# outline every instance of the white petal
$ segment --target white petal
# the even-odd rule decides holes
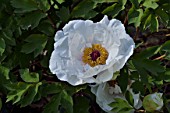
[[[82,79],[77,78],[77,76],[75,75],[70,76],[66,76],[66,74],[65,73],[61,74],[62,73],[58,74],[56,72],[57,77],[61,80],[69,82],[71,85],[75,86],[81,84],[83,84],[84,83]]]
[[[142,102],[140,98],[140,93],[136,94],[133,92],[131,88],[129,90],[133,97],[134,101],[134,106],[137,110],[138,109],[141,107],[142,107]]]
[[[111,67],[110,69],[108,69],[104,71],[99,73],[96,78],[96,82],[99,83],[105,82],[111,80],[113,76],[113,71]]]
[[[64,37],[64,35],[63,31],[60,30],[56,32],[54,40],[57,41],[62,38]]]
[[[109,21],[107,16],[106,14],[100,22],[101,23],[107,25],[109,24]]]

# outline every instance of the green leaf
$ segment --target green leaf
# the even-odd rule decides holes
[[[135,8],[139,8],[139,4],[140,4],[142,0],[130,0],[133,5]]]
[[[102,11],[102,14],[106,14],[111,16],[114,17],[118,15],[120,11],[122,11],[125,7],[117,3],[114,3],[114,4],[108,7]]]
[[[144,88],[145,90],[144,84],[140,81],[136,81],[132,83],[131,87],[135,93],[139,93],[140,92],[143,96],[144,94]]]
[[[156,0],[145,0],[145,3],[144,1],[143,6],[147,7],[145,8],[150,8],[155,9],[159,6],[156,2]]]
[[[42,51],[44,48],[47,42],[47,37],[45,35],[39,34],[33,34],[29,36],[28,36],[25,41],[29,43],[24,44],[22,47],[21,52],[28,54],[32,52],[34,52],[34,57],[38,56]]]
[[[7,79],[11,79],[9,77],[9,70],[10,72],[9,68],[5,67],[0,65],[0,76],[4,76],[6,80]]]
[[[68,7],[64,7],[60,8],[60,9],[57,13],[57,14],[60,18],[61,21],[66,22],[67,22],[70,16],[69,9]]]
[[[170,9],[169,6],[170,8],[170,3],[164,3],[166,4],[162,4],[161,6],[163,9],[165,11],[169,13],[170,13]]]
[[[39,31],[47,35],[48,36],[54,36],[54,29],[51,24],[50,21],[46,20],[48,21],[42,21],[37,28],[38,28]]]
[[[135,67],[142,68],[143,68],[143,69],[148,71],[154,75],[158,75],[160,73],[165,71],[164,67],[162,66],[160,61],[156,60],[142,59],[133,59],[133,64],[134,62]]]
[[[154,31],[158,32],[158,29],[159,25],[157,16],[156,16],[152,14],[151,19],[151,27],[150,28],[151,32],[156,32]]]
[[[125,67],[124,69],[121,69],[120,74],[121,75],[117,77],[117,80],[123,94],[124,93],[125,93],[127,88],[128,82],[128,71]]]
[[[86,14],[84,18],[86,19],[89,19],[94,17],[99,13],[93,10],[90,11],[89,11],[87,15]]]
[[[170,60],[170,41],[166,41],[162,46],[161,51],[160,49],[160,53],[165,54],[165,56],[166,54],[165,59]]]
[[[22,29],[27,30],[30,28],[33,29],[38,26],[39,23],[41,19],[47,16],[46,14],[39,11],[34,11],[36,12],[32,12],[25,15],[25,17],[21,18],[20,25]]]
[[[131,91],[127,91],[125,94],[126,99],[131,106],[134,106],[134,101],[132,93],[129,92]]]
[[[11,30],[10,29],[6,29],[4,30],[0,33],[0,37],[4,39],[6,45],[10,45],[15,46],[16,45],[15,38],[14,38]]]
[[[123,7],[127,2],[127,0],[118,0],[119,4],[121,4]]]
[[[150,29],[152,32],[157,31],[158,31],[159,24],[158,21],[157,17],[153,14],[149,14],[144,23],[144,27],[142,28],[147,29],[149,26],[150,28]]]
[[[141,59],[145,58],[149,58],[154,55],[155,55],[160,51],[161,47],[162,46],[151,46],[153,47],[149,47],[147,48],[143,51],[137,54],[135,54],[135,57],[138,58],[143,58]]]
[[[59,107],[59,105],[62,105],[60,104],[61,98],[61,93],[60,93],[58,94],[57,94],[52,97],[50,102],[46,105],[45,106],[44,111],[41,113],[59,113],[59,109],[58,111]]]
[[[147,72],[143,67],[139,66],[139,64],[135,62],[139,62],[135,60],[132,60],[133,63],[139,75],[139,78],[141,78],[141,81],[146,84],[148,84],[148,80],[149,82],[148,77],[148,73]]]
[[[55,0],[60,4],[61,4],[66,0]]]
[[[165,12],[164,9],[160,7],[155,10],[155,11],[157,15],[161,20],[164,24],[166,26],[167,26],[169,19],[169,17],[167,13],[166,14],[166,10]]]
[[[90,105],[90,100],[83,96],[77,96],[75,97],[74,106],[74,113],[89,113],[89,107],[90,109],[89,103]]]
[[[20,82],[18,83],[17,84],[14,90],[12,90],[8,93],[6,102],[8,102],[12,100],[13,101],[13,105],[14,104],[20,101],[24,95],[27,91],[28,89],[31,85],[32,84],[28,84]]]
[[[121,113],[129,113],[133,111],[132,105],[131,107],[126,100],[119,98],[114,98],[115,102],[113,102],[108,106],[111,106],[113,108],[112,111],[112,112]]]
[[[42,83],[40,82],[36,84],[34,84],[28,88],[26,95],[24,95],[24,97],[20,103],[22,108],[23,107],[24,107],[31,104],[33,101],[35,97],[38,92],[38,89],[41,84],[42,86]]]
[[[134,23],[135,27],[138,27],[139,26],[141,22],[141,18],[143,14],[143,10],[141,9],[136,9],[133,7],[129,10],[128,15],[128,22],[129,24]]]
[[[42,92],[43,96],[48,96],[46,95],[59,93],[62,91],[62,87],[61,84],[57,83],[50,83],[52,84],[48,84],[43,87]]]
[[[164,80],[166,82],[170,82],[170,69],[168,67],[167,69],[163,75],[160,75],[160,78]]]
[[[6,46],[5,42],[3,38],[0,38],[0,56],[2,56],[2,55],[5,50],[5,46]]]
[[[61,102],[62,106],[66,111],[68,113],[73,113],[73,101],[71,96],[64,90],[63,91],[61,95],[62,97],[61,98]]]
[[[50,8],[50,3],[49,5],[48,0],[36,0],[37,2],[37,6],[38,4],[39,9],[43,10],[45,12],[49,10]]]
[[[83,0],[83,1],[79,3],[76,7],[74,7],[71,13],[71,16],[74,17],[86,17],[84,16],[88,15],[89,12],[96,7],[96,3],[91,0]]]
[[[14,8],[16,8],[15,11],[15,12],[19,13],[30,12],[38,9],[36,2],[33,0],[12,0],[11,3]]]
[[[170,41],[167,41],[162,45],[161,50],[162,51],[170,52]]]
[[[29,71],[29,69],[21,69],[19,70],[21,77],[24,81],[29,83],[30,82],[39,82],[39,74],[37,73],[32,72],[31,74]]]

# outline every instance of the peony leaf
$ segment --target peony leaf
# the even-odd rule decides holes
[[[117,16],[121,10],[123,10],[125,7],[117,3],[114,3],[114,4],[110,6],[105,9],[104,9],[102,13],[104,14],[111,15],[113,17]]]
[[[168,23],[169,21],[169,17],[167,13],[166,14],[166,10],[165,12],[163,8],[157,8],[155,11],[157,15],[158,17],[159,15],[159,17],[166,27]]]
[[[46,20],[48,21],[43,21],[39,24],[37,28],[38,28],[38,30],[48,36],[53,36],[54,34],[54,29],[51,24],[50,21]]]
[[[117,80],[122,92],[125,93],[127,88],[128,82],[128,72],[126,68],[122,69],[121,68],[120,74],[121,75],[117,77]]]
[[[16,12],[22,13],[27,12],[33,11],[38,9],[36,2],[33,0],[12,0],[11,3],[14,8],[16,8],[15,11]]]
[[[38,0],[36,1],[39,8],[39,9],[44,11],[45,12],[49,10],[50,8],[50,3],[49,5],[48,0]]]
[[[64,90],[63,90],[61,94],[62,98],[61,96],[61,102],[62,106],[66,111],[68,113],[73,113],[73,101],[71,96]]]
[[[96,3],[91,0],[83,0],[83,1],[79,3],[76,7],[75,6],[72,12],[71,11],[71,16],[74,17],[86,17],[84,16],[88,15],[89,12],[93,10],[91,9],[94,9],[96,7]]]
[[[0,75],[5,77],[6,79],[10,79],[9,76],[9,70],[10,72],[9,68],[5,67],[0,65]]]
[[[23,97],[22,101],[18,102],[21,104],[21,107],[24,107],[32,103],[34,99],[38,92],[39,86],[43,84],[40,82],[36,84],[34,84],[28,88],[26,95],[24,95],[24,99]]]
[[[136,82],[132,83],[132,86],[131,86],[133,90],[135,93],[139,93],[140,92],[143,96],[144,92],[144,84],[140,81],[134,81]]]
[[[77,113],[88,113],[89,111],[90,106],[89,105],[90,102],[89,99],[88,99],[85,97],[81,96],[77,96],[75,99],[74,104],[74,112]]]
[[[129,24],[134,23],[135,27],[138,27],[139,26],[141,22],[141,18],[143,14],[143,10],[141,9],[136,9],[133,7],[129,10],[128,15],[128,22]]]
[[[165,70],[163,66],[161,66],[161,62],[157,60],[142,59],[134,59],[133,62],[135,67],[139,68],[137,69],[141,68],[147,71],[148,71],[154,75],[159,75],[157,74],[165,71]]]
[[[14,90],[12,90],[8,93],[6,102],[13,101],[13,105],[14,104],[20,101],[24,95],[27,91],[28,89],[31,85],[32,84],[21,83],[23,82],[18,82]]]
[[[133,5],[135,8],[139,8],[139,4],[140,4],[142,0],[130,0],[130,1]]]
[[[57,15],[61,18],[59,19],[65,23],[66,22],[67,22],[70,16],[69,9],[68,7],[64,7],[60,8],[60,9],[57,13]]]
[[[38,26],[39,23],[42,18],[46,17],[46,14],[39,11],[34,11],[36,12],[32,12],[25,15],[26,16],[22,18],[20,22],[20,25],[22,29],[27,30],[30,28],[33,29]]]
[[[29,70],[30,69],[20,69],[19,71],[22,79],[26,82],[30,83],[31,82],[38,82],[39,80],[39,74],[37,73],[32,73],[34,72],[30,73]]]
[[[156,2],[156,0],[145,0],[145,3],[144,1],[143,6],[147,7],[145,8],[150,8],[155,9],[159,6]]]
[[[108,106],[111,106],[113,108],[112,111],[112,112],[121,113],[129,113],[133,111],[133,107],[129,105],[127,101],[123,99],[119,98],[114,98],[115,102],[113,102]]]
[[[132,93],[130,91],[126,91],[125,95],[126,99],[131,106],[134,106],[134,101]]]
[[[45,106],[43,113],[61,113],[58,111],[62,111],[66,113],[73,113],[73,101],[71,96],[69,95],[68,94],[64,89],[62,92],[58,93],[52,97],[50,102]],[[59,106],[60,104],[60,108],[59,110]]]
[[[44,94],[41,96],[45,96],[45,97],[50,94],[56,94],[61,92],[62,91],[62,87],[61,84],[57,83],[52,83],[50,84],[45,84],[42,90],[42,94]]]
[[[5,42],[3,38],[0,38],[0,56],[2,56],[2,55],[5,50],[5,46],[6,46]]]
[[[59,107],[61,99],[61,93],[57,93],[59,94],[54,95],[51,99],[49,103],[46,105],[45,104],[44,111],[41,113],[61,113],[59,111]]]
[[[33,34],[29,36],[28,36],[25,41],[29,43],[24,44],[22,47],[21,52],[28,54],[32,52],[34,52],[34,57],[38,56],[42,51],[44,49],[47,42],[47,37],[45,35],[39,34]]]
[[[5,45],[10,45],[15,46],[16,44],[15,38],[12,37],[13,35],[11,30],[10,29],[6,29],[1,32],[3,33],[0,33],[0,37],[4,39],[5,43]]]

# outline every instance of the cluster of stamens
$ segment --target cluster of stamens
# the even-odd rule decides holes
[[[106,64],[106,61],[108,57],[108,53],[106,49],[105,48],[100,45],[102,44],[92,44],[92,47],[88,47],[84,49],[83,53],[84,53],[82,57],[82,61],[86,64],[88,64],[92,67],[99,65],[103,65]]]

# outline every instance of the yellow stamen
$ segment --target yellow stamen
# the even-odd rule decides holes
[[[86,64],[88,64],[92,67],[96,66],[97,65],[102,65],[106,64],[106,61],[108,57],[108,53],[106,49],[105,48],[100,45],[102,44],[92,44],[92,47],[85,48],[83,52],[84,53],[82,57],[82,61]]]

